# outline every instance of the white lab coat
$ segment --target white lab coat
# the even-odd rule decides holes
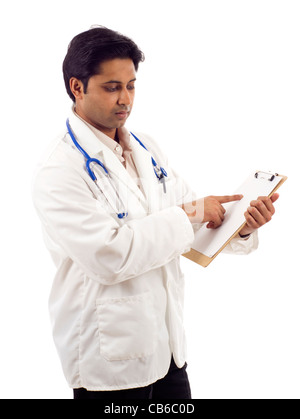
[[[54,339],[66,378],[71,388],[83,387],[89,390],[116,390],[146,386],[165,376],[168,370],[172,353],[178,367],[182,367],[186,360],[186,350],[183,317],[184,280],[179,264],[180,255],[190,249],[194,236],[193,229],[184,211],[176,205],[193,200],[194,196],[184,181],[176,175],[155,143],[147,136],[138,134],[156,160],[168,173],[166,195],[154,174],[150,154],[131,137],[134,161],[140,176],[144,192],[143,194],[114,153],[98,140],[86,124],[74,115],[70,115],[70,123],[78,141],[92,157],[99,158],[119,182],[118,188],[127,207],[128,217],[120,220],[112,210],[95,184],[86,172],[84,158],[73,145],[66,129],[55,142],[38,168],[33,185],[33,200],[42,223],[45,241],[57,268],[49,301],[49,306]],[[247,253],[258,245],[254,234],[248,241],[235,239],[232,245],[237,253]],[[96,176],[101,177],[101,170],[95,169]]]

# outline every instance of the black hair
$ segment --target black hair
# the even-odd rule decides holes
[[[131,39],[117,32],[104,27],[96,27],[75,36],[69,45],[67,53],[63,63],[63,74],[67,92],[71,99],[75,102],[75,98],[71,91],[69,83],[70,78],[75,77],[83,83],[84,89],[84,93],[86,93],[89,79],[94,75],[99,74],[100,68],[100,64],[105,61],[117,58],[131,58],[137,72],[139,63],[144,61],[144,54]]]

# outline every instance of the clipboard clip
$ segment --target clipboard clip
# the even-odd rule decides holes
[[[256,172],[255,174],[255,178],[260,179],[267,179],[267,180],[272,182],[278,174],[276,173],[274,174],[266,172],[259,171],[261,172]],[[265,176],[263,175],[267,175],[267,177]]]

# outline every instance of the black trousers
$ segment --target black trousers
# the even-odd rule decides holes
[[[125,390],[113,391],[88,391],[84,388],[74,389],[74,399],[95,399],[109,400],[140,399],[191,399],[191,391],[188,376],[186,371],[187,365],[186,363],[182,368],[178,368],[172,358],[169,370],[165,377],[150,385],[145,387]]]

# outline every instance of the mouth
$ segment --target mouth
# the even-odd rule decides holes
[[[121,112],[116,112],[115,114],[118,118],[122,120],[122,119],[126,119],[129,115],[130,112],[128,111],[119,111]]]

